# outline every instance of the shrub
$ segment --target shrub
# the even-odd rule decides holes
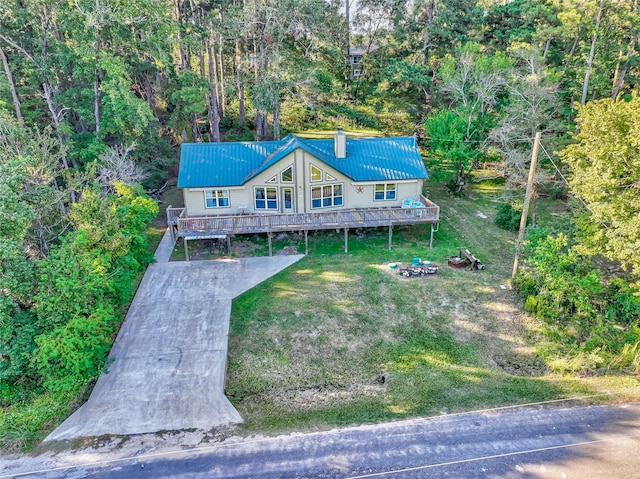
[[[514,285],[524,301],[525,309],[541,320],[544,334],[558,346],[554,357],[549,359],[552,369],[570,372],[590,370],[604,366],[637,370],[640,358],[637,348],[628,345],[640,342],[640,299],[622,278],[605,279],[589,258],[580,255],[570,246],[568,237],[563,234],[543,236],[535,233],[528,244],[530,254]]]
[[[522,212],[522,205],[515,205],[509,202],[503,202],[498,205],[496,212],[495,223],[500,228],[509,231],[517,231],[519,228]]]

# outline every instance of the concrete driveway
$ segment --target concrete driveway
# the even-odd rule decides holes
[[[152,264],[147,270],[110,354],[111,363],[107,372],[100,377],[88,401],[47,437],[46,441],[105,435],[125,435],[194,428],[208,430],[221,425],[242,422],[242,418],[224,395],[224,386],[230,313],[232,299],[299,260],[303,255],[223,260],[161,263]]]

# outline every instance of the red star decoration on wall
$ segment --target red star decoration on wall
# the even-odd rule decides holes
[[[363,193],[364,189],[364,188],[360,186],[361,187],[357,187],[357,193]]]

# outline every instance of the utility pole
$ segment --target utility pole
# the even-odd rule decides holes
[[[541,132],[537,132],[535,136],[529,173],[524,202],[517,241],[516,254],[514,261],[512,276],[512,284],[516,276],[518,271],[523,242],[526,228],[526,224],[533,186],[537,161],[541,137]]]

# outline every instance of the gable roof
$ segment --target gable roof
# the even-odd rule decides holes
[[[302,139],[294,135],[289,135],[283,139],[275,141],[248,142],[186,143],[182,145],[178,181],[178,188],[218,187],[241,186],[257,175],[269,168],[297,149],[303,150],[356,182],[416,179],[426,179],[428,175],[414,137],[372,138],[347,138],[346,148],[347,152],[346,158],[338,159],[334,154],[334,139]]]

